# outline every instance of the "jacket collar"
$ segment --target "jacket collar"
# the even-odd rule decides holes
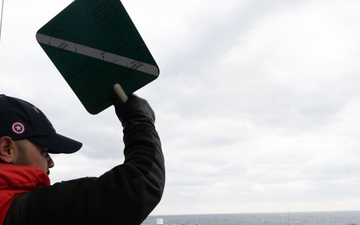
[[[0,163],[0,190],[18,190],[31,191],[40,186],[46,186],[50,185],[50,180],[47,174],[39,169],[33,166],[25,166],[10,164]]]

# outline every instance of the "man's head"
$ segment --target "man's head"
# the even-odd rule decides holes
[[[46,151],[46,154],[51,153],[72,153],[78,151],[82,145],[81,143],[61,135],[57,133],[48,119],[37,107],[21,99],[11,97],[1,94],[0,97],[0,147],[2,146],[1,152],[4,153],[5,149],[9,150],[9,146],[13,148],[17,152],[12,152],[15,158],[0,158],[2,162],[21,164],[17,163],[20,158],[15,157],[16,156],[21,156],[18,150],[25,149],[33,149],[35,148],[41,152]],[[50,157],[51,162],[48,164],[52,167],[53,163]],[[25,152],[27,156],[30,151],[29,152]],[[0,157],[4,156],[0,153]]]

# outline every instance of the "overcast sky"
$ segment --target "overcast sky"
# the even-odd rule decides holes
[[[318,211],[339,210],[360,210],[360,4],[359,0],[206,0],[185,0],[179,1],[157,0],[122,0],[124,5],[158,64],[161,72],[159,78],[136,93],[149,101],[157,115],[156,125],[161,137],[166,160],[167,174],[167,184],[162,201],[154,211],[154,215],[175,214]],[[19,0],[5,0],[0,49],[0,93],[23,98],[37,105],[50,119],[58,132],[83,142],[84,146],[79,152],[72,155],[53,155],[56,166],[50,171],[52,183],[85,176],[98,176],[123,161],[122,129],[111,107],[97,115],[90,115],[85,109],[35,39],[36,31],[71,2],[70,0],[31,1]]]

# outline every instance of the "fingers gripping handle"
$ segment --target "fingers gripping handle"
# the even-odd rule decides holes
[[[114,88],[114,90],[123,103],[125,103],[127,101],[128,97],[124,91],[120,84],[116,83],[118,84],[115,84],[113,88]]]

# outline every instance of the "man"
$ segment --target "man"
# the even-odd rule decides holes
[[[50,122],[42,112],[35,106],[23,100],[5,95],[0,95],[0,225],[87,225],[125,225],[140,224],[145,219],[158,203],[162,196],[165,180],[164,160],[159,137],[154,127],[155,115],[147,101],[136,96],[131,95],[126,103],[121,103],[119,99],[114,100],[115,111],[123,127],[123,135],[125,161],[97,178],[86,177],[50,185],[49,170],[55,164],[48,153],[72,153],[77,151],[82,147],[81,143],[56,133]],[[98,154],[106,154],[106,149],[100,149]]]

